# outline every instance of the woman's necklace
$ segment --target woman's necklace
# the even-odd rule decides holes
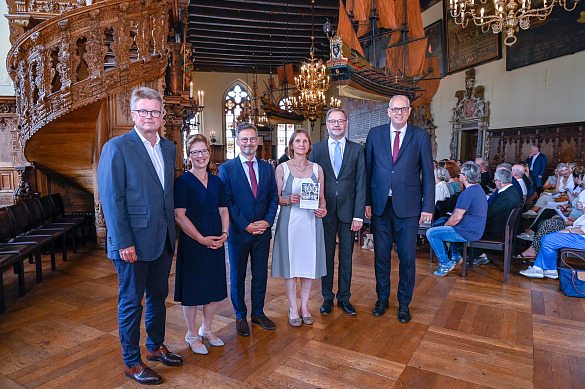
[[[303,172],[308,168],[309,164],[307,161],[307,165],[302,169],[299,169],[296,165],[292,164],[291,165],[299,172]]]
[[[204,185],[206,185],[208,178],[208,173],[206,172],[204,172],[203,178],[201,178],[193,171],[192,170],[193,175]]]

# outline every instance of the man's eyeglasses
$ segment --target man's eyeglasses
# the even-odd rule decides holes
[[[243,143],[249,143],[247,142],[255,143],[259,140],[258,139],[257,137],[246,138],[248,137],[244,137],[239,139],[239,141]]]
[[[192,156],[200,156],[198,155],[204,156],[209,154],[209,150],[207,149],[202,149],[200,150],[193,150],[189,151],[189,155]]]
[[[162,112],[158,110],[151,110],[153,111],[145,110],[134,110],[133,112],[137,113],[140,117],[147,117],[149,113],[150,113],[153,118],[158,118],[161,116]]]
[[[405,113],[409,111],[410,107],[397,107],[393,108],[390,108],[390,111],[395,114],[400,112]]]
[[[340,125],[346,122],[348,120],[344,119],[337,119],[339,120],[329,119],[331,120],[327,120],[327,123],[332,125],[336,124],[336,123]]]

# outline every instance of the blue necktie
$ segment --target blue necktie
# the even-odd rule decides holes
[[[339,141],[334,141],[336,142],[332,142],[335,144],[334,155],[334,168],[336,176],[338,177],[342,162],[342,157],[340,143]]]

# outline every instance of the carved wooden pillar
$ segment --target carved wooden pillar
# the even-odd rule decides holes
[[[97,171],[99,160],[103,146],[108,139],[107,117],[108,113],[107,99],[102,101],[96,127],[94,142],[93,160],[92,169],[92,175],[94,199],[95,222],[97,241],[97,246],[101,248],[105,246],[107,230],[99,195],[97,180]]]

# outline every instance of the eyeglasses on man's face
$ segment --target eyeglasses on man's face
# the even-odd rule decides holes
[[[153,111],[146,110],[140,109],[142,110],[134,110],[133,112],[137,113],[140,117],[147,117],[149,113],[153,118],[158,118],[161,116],[162,112],[158,110],[151,110]]]
[[[344,119],[336,119],[338,120],[332,119],[330,119],[326,121],[328,122],[326,123],[331,124],[333,125],[337,123],[339,125],[340,125],[346,122],[348,120]]]
[[[189,153],[190,156],[197,156],[202,155],[200,156],[205,156],[209,154],[209,150],[207,149],[202,149],[200,150],[190,150]]]
[[[259,138],[255,137],[246,138],[248,137],[246,137],[239,138],[239,140],[241,143],[249,143],[247,142],[254,143],[255,143],[259,140],[257,139]]]
[[[410,109],[410,107],[393,107],[395,108],[390,108],[390,111],[395,114],[400,112],[405,113],[409,111]]]

